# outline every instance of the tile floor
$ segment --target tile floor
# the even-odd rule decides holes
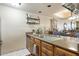
[[[1,55],[4,56],[26,56],[30,55],[30,53],[27,49],[24,49],[20,50],[13,52],[7,54]]]

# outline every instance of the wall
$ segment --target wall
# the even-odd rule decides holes
[[[40,16],[40,25],[30,25],[26,24],[26,13],[28,13],[28,12],[16,9],[10,7],[0,6],[0,15],[2,23],[1,26],[2,24],[1,29],[1,33],[2,31],[1,38],[3,42],[2,47],[2,54],[11,53],[9,52],[15,51],[20,49],[25,48],[26,44],[25,46],[26,43],[25,41],[26,39],[25,32],[29,32],[30,31],[34,28],[40,27],[44,27],[49,28],[49,24],[50,22],[49,21],[50,17],[42,15],[38,15]]]
[[[63,27],[64,23],[68,24],[66,26],[66,30],[69,30],[77,28],[76,27],[76,22],[74,21],[72,21],[73,22],[71,26],[71,22],[70,20],[66,19],[66,21],[64,18],[63,20],[59,20],[57,23],[57,27],[59,31],[62,31],[64,29],[64,25]]]
[[[1,54],[1,17],[0,19],[0,56]]]
[[[56,17],[55,16],[55,20],[57,20],[57,27],[58,31],[62,31],[64,28],[64,26],[63,26],[65,22],[67,25],[67,30],[71,28],[71,24],[70,26],[71,22],[71,21],[67,19],[63,19]]]

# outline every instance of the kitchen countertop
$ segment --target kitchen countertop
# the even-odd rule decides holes
[[[61,36],[49,35],[44,35],[40,34],[42,35],[34,34],[27,34],[33,37],[46,42],[57,46],[64,49],[71,51],[75,53],[79,54],[79,38],[69,37],[65,36]]]

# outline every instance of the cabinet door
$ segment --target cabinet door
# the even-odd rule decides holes
[[[36,49],[36,53],[39,57],[41,54],[41,48],[40,50],[41,45],[41,41],[39,39],[35,39]]]
[[[53,51],[49,50],[44,47],[42,47],[42,53],[46,55],[47,56],[52,56],[53,55]]]
[[[45,42],[42,42],[42,47],[41,48],[42,50],[41,51],[44,55],[48,56],[52,56],[53,54],[53,46],[52,45]],[[42,56],[43,56],[43,55],[42,54]]]
[[[29,40],[30,40],[29,45],[30,43],[30,47],[29,48],[31,53],[33,53],[34,42],[34,38],[31,37]]]
[[[57,56],[76,56],[76,54],[65,50],[57,47],[55,47],[54,50],[54,55]]]
[[[53,50],[53,45],[49,44],[45,42],[42,42],[42,47],[44,47],[49,50]]]

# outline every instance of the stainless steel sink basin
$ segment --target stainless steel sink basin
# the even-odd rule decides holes
[[[47,40],[52,41],[61,40],[63,38],[54,37],[50,37],[48,38],[44,38]]]
[[[50,41],[54,41],[62,39],[58,36],[52,35],[47,35],[39,34],[35,34],[34,36],[38,37],[44,40]]]
[[[44,36],[45,35],[38,34],[34,34],[34,36],[36,36],[40,38],[43,38]]]

